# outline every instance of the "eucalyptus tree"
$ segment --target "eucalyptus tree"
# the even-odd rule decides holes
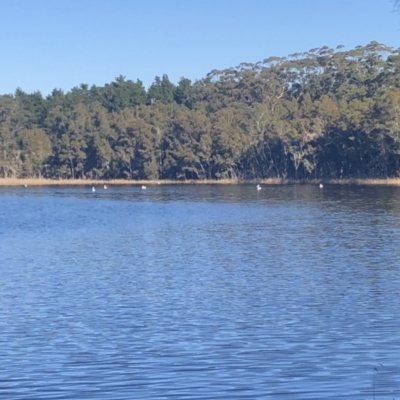
[[[111,83],[105,85],[101,90],[100,88],[101,101],[104,107],[106,107],[109,112],[113,112],[122,110],[125,108],[145,103],[146,99],[146,92],[142,82],[138,79],[135,83],[131,80],[127,80],[124,76],[120,75]]]
[[[49,171],[47,162],[52,153],[52,147],[50,139],[43,129],[37,128],[23,129],[19,134],[22,164],[22,175],[26,177],[30,177],[32,176],[40,178],[43,174],[47,177]]]
[[[19,111],[22,122],[23,120],[24,127],[28,128],[32,128],[41,126],[46,116],[46,111],[45,100],[42,95],[39,91],[34,92],[30,94],[25,93],[22,89],[18,88],[16,91],[14,96],[18,104]]]
[[[250,136],[249,121],[251,117],[250,110],[245,107],[226,107],[216,112],[211,118],[213,138],[213,160],[214,176],[219,179],[234,178],[234,179],[243,178],[246,173],[246,171],[243,165],[244,156],[254,142],[254,138]]]
[[[176,178],[195,179],[208,179],[212,178],[211,171],[212,142],[210,121],[203,112],[196,110],[188,110],[187,108],[179,107],[174,117],[169,121],[169,130],[166,136],[166,140],[169,140],[170,156],[173,157],[176,164],[180,171],[180,175]]]
[[[0,173],[2,177],[19,177],[22,165],[21,152],[18,140],[18,135],[24,128],[24,122],[21,115],[18,102],[12,95],[5,95],[0,97]]]
[[[139,116],[135,108],[127,108],[118,113],[113,115],[111,121],[111,126],[115,133],[115,140],[112,147],[114,152],[112,164],[112,169],[119,171],[119,176],[131,179],[154,179],[158,177],[158,168],[155,147],[154,149],[155,135],[152,126]]]
[[[121,75],[103,86],[82,84],[66,92],[56,88],[45,98],[38,92],[29,94],[18,88],[14,95],[0,96],[0,176],[45,176],[70,179],[83,178],[178,179],[283,177],[301,179],[335,177],[397,176],[400,172],[399,122],[400,58],[398,51],[377,42],[347,50],[341,45],[334,49],[324,46],[282,57],[269,57],[257,63],[242,63],[236,67],[211,71],[206,77],[192,83],[189,79],[181,78],[177,85],[172,84],[167,75],[157,77],[147,92],[140,81],[133,82]]]
[[[164,74],[161,78],[157,76],[155,77],[155,81],[152,83],[147,92],[147,103],[151,105],[152,104],[157,101],[166,104],[174,102],[174,94],[175,88],[174,84],[169,81],[168,75]]]
[[[189,108],[192,108],[193,104],[193,93],[192,84],[191,80],[186,78],[182,77],[179,81],[177,86],[174,89],[173,97],[175,102],[180,105],[184,105]]]
[[[115,132],[111,127],[110,115],[104,107],[97,101],[86,106],[90,120],[88,121],[89,125],[86,135],[87,146],[86,151],[85,174],[94,178],[108,179],[116,176],[115,171],[111,171],[111,164],[114,153],[112,147],[116,141]]]
[[[0,123],[0,177],[6,178],[11,177],[18,177],[21,165],[20,152],[18,144],[12,131],[8,125]]]

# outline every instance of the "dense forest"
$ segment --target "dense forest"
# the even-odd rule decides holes
[[[375,42],[346,51],[341,45],[334,49],[323,47],[283,57],[270,57],[256,63],[243,63],[234,68],[211,71],[205,78],[194,82],[182,77],[176,85],[167,76],[157,77],[147,90],[140,80],[133,81],[121,76],[101,87],[82,84],[66,92],[56,89],[45,98],[39,91],[29,94],[19,89],[12,95],[0,95],[0,177],[41,177],[59,179],[170,179],[174,180],[287,178],[296,179],[395,177],[400,175],[400,51]]]

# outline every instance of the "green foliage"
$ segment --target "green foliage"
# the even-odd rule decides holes
[[[106,84],[104,88],[100,91],[101,101],[104,107],[110,112],[119,111],[125,108],[145,103],[146,97],[146,91],[140,79],[135,82],[126,79],[121,75],[110,84]]]
[[[192,108],[193,102],[192,87],[191,82],[190,80],[185,78],[181,78],[177,86],[174,90],[174,100],[177,104],[182,105],[184,105],[189,108]]]
[[[67,93],[55,88],[45,99],[39,92],[28,94],[18,88],[13,96],[0,96],[0,177],[38,177],[96,179],[203,179],[284,177],[298,179],[366,177],[394,177],[400,174],[400,52],[375,42],[346,51],[340,46],[333,50],[325,46],[285,57],[269,57],[257,63],[242,63],[238,67],[211,71],[205,78],[194,82],[182,77],[175,86],[167,76],[157,77],[147,91],[140,80],[132,81],[121,75],[102,87],[80,84]]]
[[[154,82],[149,88],[147,95],[148,104],[152,105],[155,102],[160,102],[166,104],[174,102],[174,95],[175,87],[170,81],[167,75],[164,74],[160,80],[160,77],[156,77]]]
[[[46,169],[48,159],[52,153],[51,142],[45,131],[39,128],[22,130],[19,135],[20,139],[21,155],[23,162],[23,174],[26,176],[34,176],[41,177],[43,168]]]

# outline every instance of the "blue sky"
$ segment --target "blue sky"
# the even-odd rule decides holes
[[[0,45],[1,51],[0,74],[0,94],[13,93],[18,86],[28,93],[38,90],[47,96],[55,87],[67,91],[81,83],[94,84],[101,86],[112,81],[121,74],[132,80],[141,79],[147,88],[156,77],[166,73],[174,84],[183,76],[193,80],[202,78],[213,69],[222,69],[235,66],[243,62],[256,62],[272,55],[282,56],[326,45],[334,48],[341,43],[348,49],[361,45],[365,45],[374,40],[396,48],[400,48],[400,14],[393,13],[393,0],[162,0],[0,0]]]

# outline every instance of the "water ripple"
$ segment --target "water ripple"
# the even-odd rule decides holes
[[[0,188],[0,273],[0,397],[7,399],[214,399],[365,399],[400,398],[400,324],[397,319],[400,312],[400,190],[396,188],[347,187],[271,186],[258,192],[250,185],[232,186],[149,186],[145,193],[136,187],[113,187],[93,195],[89,188]]]

